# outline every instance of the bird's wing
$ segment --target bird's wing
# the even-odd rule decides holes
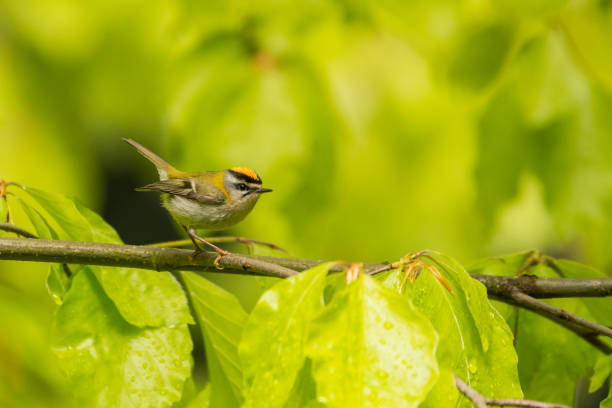
[[[211,186],[204,190],[198,185],[194,179],[186,177],[188,178],[174,178],[160,181],[135,189],[139,191],[158,191],[170,194],[184,197],[195,200],[202,203],[209,204],[221,204],[225,202],[225,197],[222,191],[213,186]]]

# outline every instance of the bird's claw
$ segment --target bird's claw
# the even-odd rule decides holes
[[[216,269],[221,270],[225,268],[219,264],[219,262],[223,256],[231,255],[230,254],[230,252],[222,250],[217,250],[217,256],[214,261],[213,264],[214,265]]]

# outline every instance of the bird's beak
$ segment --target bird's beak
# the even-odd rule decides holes
[[[267,188],[259,188],[255,190],[256,193],[261,194],[271,192],[274,190]]]

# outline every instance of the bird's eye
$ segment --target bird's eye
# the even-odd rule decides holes
[[[244,191],[248,190],[248,186],[244,183],[241,183],[237,184],[237,186],[238,190],[243,191]]]

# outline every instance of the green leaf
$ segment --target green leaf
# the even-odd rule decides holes
[[[129,322],[139,327],[153,327],[170,326],[178,324],[195,323],[190,313],[185,294],[178,282],[170,273],[128,268],[102,267],[96,267],[92,269],[108,295],[117,306],[124,318]]]
[[[247,321],[247,315],[236,297],[195,273],[186,272],[182,274],[196,313],[196,318],[205,339],[206,353],[212,386],[212,405],[215,406],[215,394],[219,388],[228,388],[231,392],[231,405],[223,406],[239,406],[242,400],[243,376],[238,355],[238,346],[242,333]]]
[[[225,373],[220,361],[220,352],[215,349],[208,336],[204,334],[203,337],[206,354],[206,362],[211,389],[210,396],[210,405],[214,407],[240,407],[241,397],[236,396],[235,385],[231,382]]]
[[[52,335],[53,350],[58,357],[60,366],[68,375],[78,406],[97,407],[119,406],[124,407],[166,407],[180,400],[184,383],[190,375],[192,343],[185,323],[172,328],[138,328],[126,322],[102,289],[90,268],[82,267],[75,276],[71,287],[57,313]]]
[[[326,406],[316,401],[316,385],[314,379],[312,378],[311,367],[312,363],[310,359],[306,358],[303,366],[298,374],[288,399],[283,408],[324,407]]]
[[[573,404],[575,387],[579,378],[588,375],[589,368],[594,364],[599,353],[595,348],[573,332],[555,323],[532,312],[519,309],[512,310],[506,305],[495,302],[496,307],[506,308],[506,318],[509,325],[515,325],[518,318],[516,348],[519,359],[519,375],[525,398],[569,404]],[[503,276],[515,276],[531,255],[531,251],[482,261],[469,272]],[[590,308],[602,306],[604,315],[607,307],[604,299],[589,299],[570,298],[543,300],[547,303],[587,319],[597,321],[598,312]],[[553,260],[564,277],[588,277],[597,273],[593,270],[567,261]],[[543,278],[560,278],[559,271],[550,268],[543,264],[539,264],[527,271],[530,274]],[[564,358],[560,359],[561,354]]]
[[[189,408],[209,408],[211,405],[211,386],[210,381],[197,395],[195,399],[190,403]]]
[[[518,378],[517,357],[512,342],[512,334],[503,318],[491,305],[488,300],[485,287],[470,277],[462,267],[451,259],[438,254],[433,256],[442,268],[438,268],[453,290],[452,294],[425,268],[413,284],[408,283],[405,290],[405,296],[412,300],[413,305],[428,318],[438,333],[443,333],[437,349],[437,357],[441,373],[438,381],[422,407],[459,406],[472,407],[471,403],[458,393],[453,381],[452,374],[456,375],[484,395],[491,398],[521,398],[522,394]],[[403,274],[393,270],[386,278],[384,282],[387,286],[396,287],[403,278]]]
[[[49,270],[46,281],[46,287],[49,294],[57,305],[62,305],[65,295],[68,290],[70,282],[65,272],[63,265],[59,264],[50,264]]]
[[[113,300],[123,317],[130,323],[140,327],[154,327],[169,326],[193,322],[183,290],[170,273],[128,268],[102,267],[91,267],[108,296]],[[122,243],[115,230],[98,215],[76,201],[56,193],[50,193],[29,187],[25,190],[45,209],[63,231],[66,238],[74,240],[114,243]],[[34,217],[30,216],[37,229],[44,223]],[[56,239],[57,235],[49,238]],[[57,286],[53,282],[52,287]]]
[[[304,363],[306,344],[310,322],[322,307],[322,295],[330,265],[328,262],[279,282],[262,295],[250,315],[239,348],[239,354],[246,384],[244,407],[281,407],[287,399],[297,375]]]
[[[307,353],[312,361],[312,375],[316,382],[318,401],[330,407],[416,407],[426,396],[437,378],[438,370],[435,354],[437,336],[430,324],[412,305],[408,299],[392,291],[366,275],[361,275],[357,280],[335,294],[320,316],[312,324],[312,334]]]
[[[49,272],[47,276],[46,283],[47,291],[57,305],[62,305],[61,304],[69,286],[69,280],[64,271],[64,267],[59,264],[51,264],[49,268]],[[19,199],[20,204],[36,231],[37,236],[42,239],[58,239],[58,235],[55,231],[36,209],[26,204],[23,200]]]
[[[612,355],[605,355],[599,357],[594,367],[594,373],[590,380],[589,391],[590,393],[594,392],[600,388],[604,383],[608,377],[612,374]]]
[[[64,238],[81,241],[88,241],[112,243],[122,243],[114,229],[104,222],[101,217],[74,200],[57,193],[48,192],[26,186],[25,191],[52,217],[65,233]]]
[[[172,406],[172,408],[185,408],[190,407],[199,394],[197,392],[195,384],[192,376],[186,380],[183,388],[181,400],[175,402]]]
[[[36,209],[26,204],[23,200],[19,199],[19,203],[32,224],[36,231],[36,235],[41,239],[58,239],[58,235],[56,232]]]

